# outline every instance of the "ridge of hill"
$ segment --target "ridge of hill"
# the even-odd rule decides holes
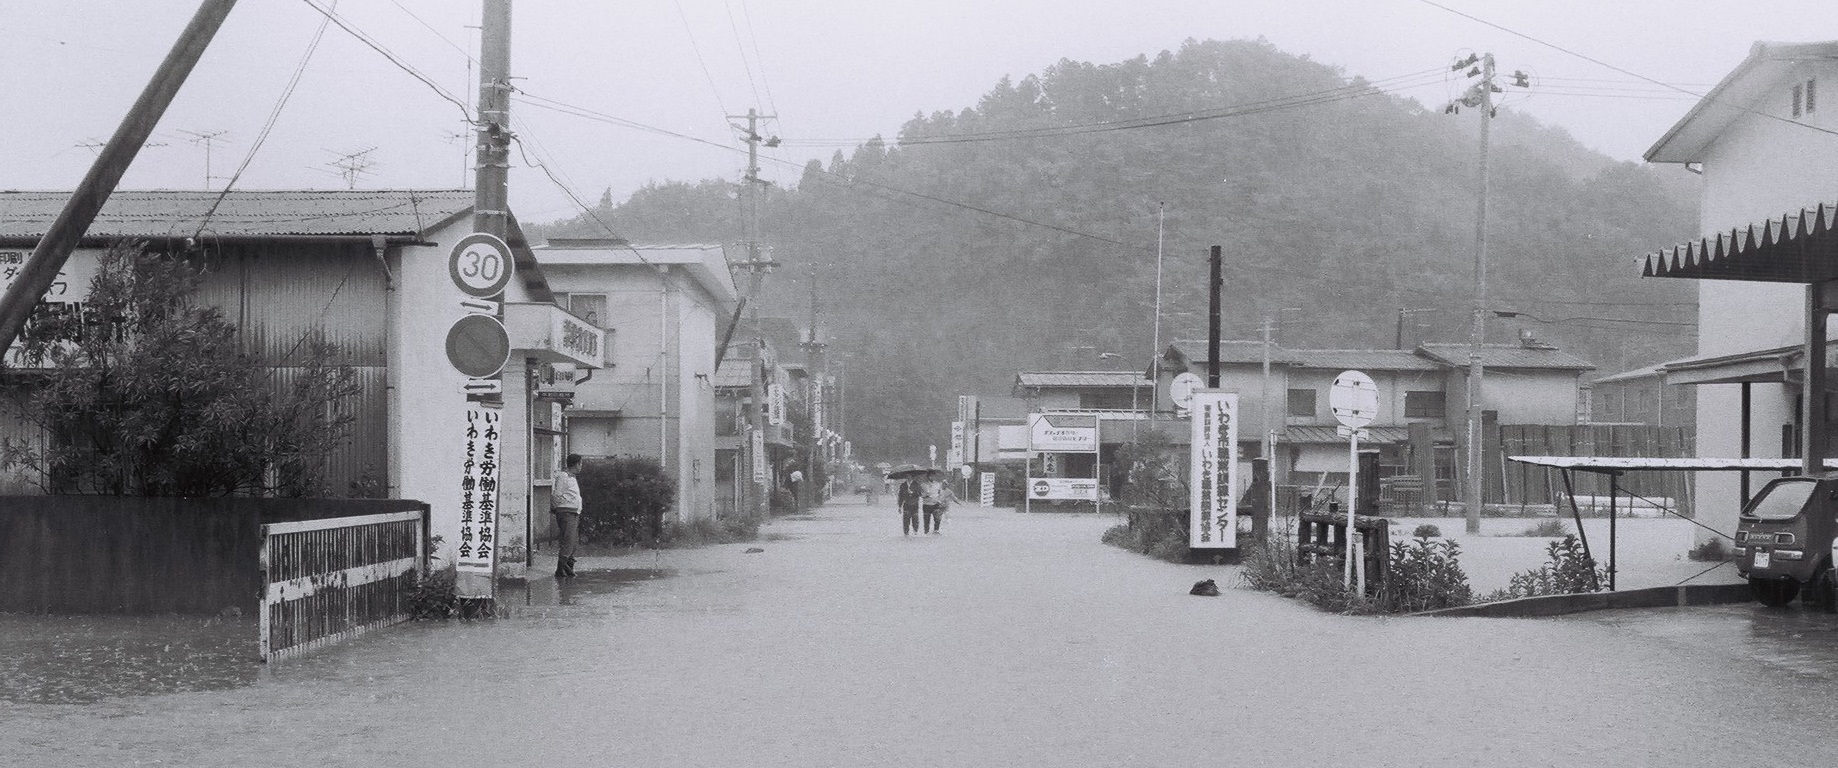
[[[915,115],[890,143],[877,138],[805,169],[795,189],[767,187],[758,205],[763,237],[784,267],[767,281],[766,313],[806,318],[812,265],[819,280],[825,337],[850,370],[849,431],[860,456],[908,456],[941,442],[958,394],[1007,394],[1018,369],[1147,368],[1154,318],[1158,212],[1162,210],[1162,339],[1205,337],[1207,249],[1224,247],[1224,337],[1254,339],[1264,316],[1278,318],[1278,341],[1286,346],[1350,348],[1467,340],[1472,307],[1478,142],[1475,110],[1453,117],[1262,41],[1187,41],[1174,51],[1103,65],[1065,60],[1018,81],[1004,79],[968,109]],[[1511,340],[1522,329],[1595,363],[1602,375],[1687,354],[1694,349],[1695,288],[1689,281],[1641,280],[1634,258],[1695,234],[1695,177],[1608,158],[1528,116],[1501,109],[1493,128],[1487,306],[1522,313],[1513,320],[1490,319],[1491,341]],[[655,183],[593,214],[536,228],[546,236],[603,234],[602,221],[630,240],[740,241],[743,231],[735,181]]]

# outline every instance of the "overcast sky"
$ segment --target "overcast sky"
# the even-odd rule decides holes
[[[514,0],[512,60],[516,86],[531,97],[515,103],[512,116],[529,161],[548,164],[562,184],[518,160],[512,177],[512,205],[524,221],[548,221],[578,212],[564,186],[590,204],[608,187],[618,200],[650,181],[738,177],[746,155],[728,116],[753,108],[778,117],[763,130],[785,141],[766,155],[762,177],[793,184],[803,163],[878,134],[891,137],[912,114],[970,107],[1004,75],[1018,79],[1065,58],[1103,64],[1175,48],[1185,39],[1257,38],[1374,81],[1419,74],[1405,93],[1437,109],[1464,85],[1443,73],[1452,59],[1475,51],[1495,53],[1502,71],[1527,70],[1537,86],[1507,101],[1616,158],[1634,160],[1691,106],[1692,99],[1602,64],[1701,93],[1740,61],[1755,40],[1808,41],[1838,38],[1838,20],[1826,2],[1436,0],[1459,14],[1419,0],[907,0]],[[240,188],[345,188],[352,167],[358,188],[470,186],[463,104],[473,103],[479,0],[342,0],[336,15],[393,55],[400,67],[335,24],[327,28],[265,140],[236,184]],[[0,23],[14,98],[0,189],[68,189],[78,181],[109,134],[199,3],[194,0],[0,0]],[[249,154],[325,18],[314,7],[332,0],[242,0],[123,182],[123,188],[205,188],[207,134],[212,188],[220,187]],[[600,114],[593,119],[538,107],[545,102]],[[438,90],[403,69],[420,71]]]

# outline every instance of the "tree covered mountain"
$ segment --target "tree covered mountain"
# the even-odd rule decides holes
[[[1466,340],[1472,303],[1478,144],[1475,110],[1452,116],[1261,41],[1187,41],[1177,50],[1111,64],[1064,61],[1015,82],[1005,78],[970,108],[915,115],[891,143],[876,139],[805,168],[796,188],[765,188],[760,203],[761,237],[784,267],[766,280],[765,313],[806,318],[813,266],[831,352],[847,361],[849,434],[864,456],[923,457],[925,444],[942,444],[959,393],[1006,393],[1019,369],[1147,369],[1156,289],[1158,207],[1164,204],[1161,340],[1205,338],[1207,248],[1224,248],[1224,337],[1254,339],[1264,316],[1277,317],[1280,344],[1338,348],[1391,346],[1402,328],[1405,343]],[[1522,328],[1595,362],[1605,374],[1691,352],[1694,285],[1639,277],[1635,257],[1694,234],[1696,182],[1684,173],[1613,161],[1580,145],[1564,132],[1503,108],[1494,122],[1487,305],[1544,319],[1489,320],[1492,341],[1510,340]],[[741,241],[742,198],[736,181],[657,183],[595,213],[539,228],[541,236],[602,235],[605,224],[632,241]]]

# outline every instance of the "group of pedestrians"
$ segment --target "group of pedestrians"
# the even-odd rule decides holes
[[[927,534],[941,534],[942,521],[951,502],[955,500],[954,494],[939,469],[927,469],[910,474],[902,481],[897,493],[897,503],[901,512],[903,536],[916,532]]]

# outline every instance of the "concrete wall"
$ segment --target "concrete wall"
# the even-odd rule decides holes
[[[213,614],[232,607],[253,618],[262,590],[259,562],[260,524],[422,509],[420,501],[391,500],[202,498],[196,499],[79,496],[0,496],[0,612],[53,613],[166,613]]]

